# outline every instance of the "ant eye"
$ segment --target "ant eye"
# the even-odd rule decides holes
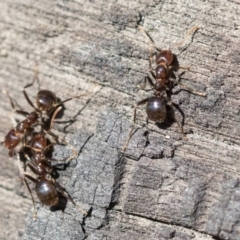
[[[50,91],[46,90],[40,90],[37,95],[37,105],[40,111],[47,111],[49,110],[56,104],[57,100],[55,94]]]

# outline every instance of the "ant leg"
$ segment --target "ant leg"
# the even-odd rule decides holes
[[[149,71],[153,78],[156,79],[156,76],[154,72],[152,67],[153,63],[153,59],[152,46],[154,46],[157,50],[161,52],[162,51],[161,48],[157,47],[151,38],[142,26],[138,26],[138,27],[143,34],[148,38],[149,42]],[[154,86],[154,85],[150,78],[148,78],[148,81],[153,88]],[[145,83],[143,84],[146,84],[146,79],[145,77]]]
[[[195,27],[190,28],[186,33],[184,36],[183,40],[180,42],[173,45],[173,47],[176,46],[176,47],[180,46],[185,42],[189,35],[192,35],[190,34],[194,35],[195,32],[201,28],[197,26],[193,26]]]
[[[33,85],[36,79],[37,81],[38,79],[38,75],[39,73],[37,67],[35,70],[35,74],[33,79],[31,83],[26,85],[26,87],[25,85],[23,89],[23,93],[25,97],[25,98],[31,107],[32,106],[35,110],[36,111],[38,110],[34,105],[28,96],[27,91],[26,93],[26,88],[27,88]]]
[[[149,40],[149,71],[155,80],[156,78],[156,77],[152,68],[153,57],[152,50],[152,45],[156,46],[152,40],[148,35],[144,29],[143,27],[139,26],[139,28],[143,33]],[[149,84],[153,87],[154,87],[154,85],[152,81],[149,76],[146,76],[144,82],[143,86],[140,86],[140,89],[145,89],[146,83],[148,79]]]
[[[196,95],[205,96],[207,95],[207,93],[195,91],[195,90],[177,81],[173,79],[168,79],[171,81],[179,85],[184,89],[191,92],[192,93]],[[179,69],[183,69],[188,71],[190,69],[191,65],[186,67],[176,66],[177,67],[173,66],[171,66],[168,68],[175,70]]]
[[[23,95],[24,93],[25,98],[31,107],[33,107],[36,112],[38,110],[34,105],[28,96],[27,92],[25,91],[25,87],[23,90]]]
[[[33,217],[35,221],[37,217],[37,211],[35,202],[33,197],[32,192],[26,179],[27,178],[33,182],[35,183],[37,182],[36,179],[35,179],[30,175],[26,173],[24,173],[24,182],[27,187],[29,192],[31,196],[32,201],[34,209],[34,213]]]
[[[147,75],[144,79],[144,84],[142,86],[138,86],[138,88],[143,89],[141,90],[145,89],[147,80],[149,84],[153,87],[154,87],[154,83],[153,83],[151,78],[148,76]]]
[[[49,129],[48,132],[52,132],[51,131],[53,124],[54,121],[58,113],[62,110],[62,106],[58,106],[60,107],[57,107],[52,116]]]
[[[151,78],[148,76],[146,76],[145,79],[145,84],[147,79],[148,81],[148,83],[153,87],[155,87],[154,83],[153,83]]]
[[[43,131],[46,133],[50,135],[54,138],[55,138],[58,143],[59,141],[59,140],[69,147],[72,150],[73,154],[69,157],[65,159],[57,160],[55,161],[61,161],[61,162],[63,161],[68,163],[69,162],[73,159],[78,156],[78,152],[77,151],[74,147],[74,146],[70,144],[62,138],[53,133],[48,131]],[[48,147],[49,146],[45,147],[48,148]]]
[[[76,98],[80,98],[81,97],[86,96],[86,92],[85,94],[79,95],[72,97],[69,98],[64,100],[57,103],[53,106],[53,109],[57,107],[58,107],[64,103]],[[53,111],[48,112],[50,113]]]
[[[149,71],[154,79],[156,79],[156,76],[154,72],[152,67],[153,63],[153,56],[151,44],[149,44]],[[152,80],[150,83],[149,78],[148,80],[151,86],[152,85],[154,88],[154,83],[153,85]],[[156,49],[160,51],[162,51],[158,49],[158,48]]]
[[[1,91],[5,94],[6,94],[10,101],[12,107],[14,111],[15,112],[21,114],[25,116],[29,114],[28,112],[22,110],[18,110],[16,109],[13,101],[8,92],[4,90]]]
[[[149,44],[155,47],[158,51],[162,51],[161,48],[157,47],[156,45],[151,38],[144,28],[142,26],[138,26],[139,29],[143,34],[147,39],[148,37],[148,40]]]
[[[27,167],[29,167],[32,172],[37,175],[39,175],[38,170],[37,172],[37,167],[35,163],[36,162],[29,162],[25,165],[27,165]]]
[[[179,128],[184,140],[187,141],[188,141],[188,140],[184,132],[182,124],[181,126],[175,115],[175,113],[172,102],[170,101],[172,100],[168,101],[167,105],[171,107],[172,115],[172,116],[174,120],[177,124]]]
[[[37,217],[37,211],[35,202],[33,197],[32,192],[27,181],[26,182],[26,178],[27,178],[31,179],[29,178],[31,177],[25,174],[24,177],[24,182],[27,187],[29,192],[31,196],[32,201],[34,209],[34,213],[33,217],[35,221]],[[31,178],[32,182],[33,180],[33,178]]]
[[[24,174],[24,172],[22,168],[21,170],[20,159],[20,154],[18,153],[16,153],[17,157],[17,163],[20,175],[23,176]]]
[[[53,161],[57,162],[62,161],[66,161],[66,159],[58,160],[50,158],[45,157],[44,152],[46,152],[48,148],[49,148],[55,144],[56,142],[52,143],[51,143],[44,148],[43,150],[38,148],[33,148],[32,146],[28,145],[24,145],[24,147],[30,148],[32,150],[36,152],[41,153],[43,158],[45,159],[41,158],[42,163],[43,162],[45,162],[46,165],[48,165],[49,169],[52,167],[49,163]],[[26,164],[36,175],[37,173],[35,169],[35,165],[33,164],[31,160],[27,154],[24,154],[24,155],[28,161],[29,163]]]
[[[73,158],[77,157],[78,153],[76,149],[70,144],[62,138],[58,136],[52,132],[51,131],[55,118],[59,111],[61,111],[62,107],[63,106],[59,106],[54,112],[52,117],[49,130],[44,130],[44,132],[50,135],[58,142],[58,140],[59,140],[64,143],[71,148],[72,152],[73,152],[72,156],[71,156],[66,159],[61,160],[61,161],[70,162]],[[54,144],[49,144],[44,150],[44,151],[48,148]]]
[[[156,79],[156,75],[155,75],[154,71],[152,71],[150,72],[153,78]]]
[[[148,100],[150,98],[145,98],[147,99],[144,99],[138,102],[137,103],[134,109],[134,114],[132,126],[130,131],[129,136],[122,150],[125,151],[128,145],[130,138],[131,140],[133,130],[136,122],[136,113],[137,109],[140,105],[145,104]]]
[[[149,72],[153,73],[152,64],[153,66],[152,62],[153,64],[153,59],[152,48],[150,44],[149,46]]]
[[[88,213],[75,203],[68,193],[65,191],[63,189],[59,183],[53,179],[52,179],[54,184],[59,190],[63,196],[72,202],[72,204],[80,210],[85,217],[86,215],[87,217]]]
[[[24,88],[25,89],[32,86],[36,80],[40,80],[38,78],[39,72],[37,66],[35,68],[35,72],[32,82],[26,85]]]
[[[183,88],[181,89],[184,89],[196,95],[203,96],[207,96],[207,93],[203,92],[200,92],[196,91],[193,89],[177,81],[173,79],[168,79],[171,81],[177,84]]]
[[[152,66],[153,60],[152,45],[154,45],[158,51],[162,52],[160,51],[162,50],[155,46],[155,45],[153,41],[150,39],[149,48],[149,71],[154,79],[156,79],[156,76],[153,70]],[[147,38],[150,38],[147,34],[145,30],[144,31],[145,35],[149,37]],[[150,85],[154,86],[153,85],[153,84],[150,83]],[[141,29],[140,25],[139,28]]]
[[[156,77],[152,68],[153,57],[152,50],[152,44],[154,44],[153,42],[147,34],[145,30],[140,26],[139,27],[139,28],[144,34],[146,36],[150,39],[149,46],[149,71],[155,80],[156,78]],[[141,87],[140,85],[140,89],[145,89],[146,83],[148,79],[149,84],[153,87],[154,87],[154,85],[152,81],[149,76],[146,76],[144,82],[144,83]]]

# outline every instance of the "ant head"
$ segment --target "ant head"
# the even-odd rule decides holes
[[[161,65],[164,64],[168,66],[171,65],[171,64],[173,60],[173,53],[169,50],[164,50],[160,52],[156,57],[156,61],[157,65]]]
[[[47,90],[40,90],[37,95],[37,100],[36,100],[38,108],[41,111],[48,111],[50,110],[56,105],[57,101],[56,95],[52,92]]]

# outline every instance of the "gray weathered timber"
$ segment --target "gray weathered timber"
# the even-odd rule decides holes
[[[53,90],[61,100],[76,95],[85,94],[82,98],[66,103],[63,117],[57,121],[76,120],[72,123],[54,123],[54,132],[67,139],[80,153],[78,157],[72,161],[66,170],[60,171],[58,180],[82,209],[91,213],[84,219],[80,210],[68,202],[65,211],[52,211],[47,207],[38,203],[38,219],[34,222],[32,218],[32,206],[29,194],[21,182],[15,157],[10,159],[4,146],[0,146],[2,155],[0,174],[1,186],[0,239],[180,239],[240,239],[240,210],[239,165],[240,151],[240,100],[239,96],[240,86],[239,76],[240,54],[239,40],[240,6],[238,1],[114,1],[52,1],[6,0],[0,2],[1,11],[0,18],[0,88],[8,91],[15,100],[17,108],[32,111],[22,93],[22,87],[32,80],[36,62],[39,72],[39,83],[26,90],[33,101],[39,88]],[[207,97],[196,96],[176,86],[172,98],[184,114],[184,118],[176,109],[176,117],[182,122],[189,141],[183,141],[175,122],[169,121],[158,126],[151,122],[147,123],[144,106],[137,110],[137,122],[134,133],[125,152],[121,150],[127,138],[132,122],[133,108],[136,102],[151,95],[152,91],[145,91],[138,88],[148,73],[148,41],[137,29],[138,24],[143,26],[158,46],[164,49],[170,48],[177,56],[181,66],[191,65],[191,71],[178,70],[175,78],[193,89],[207,92]],[[2,93],[0,97],[0,139],[4,139],[7,132],[22,117],[14,113],[6,96]],[[181,48],[173,45],[182,40],[187,30],[196,25],[200,27],[193,38],[189,37]],[[67,146],[57,148],[55,152],[56,158],[61,159],[71,154]]]

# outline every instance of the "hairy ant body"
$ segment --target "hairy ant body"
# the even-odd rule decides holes
[[[25,89],[33,85],[37,77],[37,73],[36,73],[32,82],[23,88],[23,93],[27,101],[34,109],[34,111],[30,113],[20,110],[16,110],[13,102],[10,96],[6,93],[10,100],[12,108],[18,113],[28,116],[26,118],[9,131],[5,137],[4,142],[5,147],[9,149],[9,156],[13,156],[15,152],[14,150],[22,140],[25,137],[32,133],[33,129],[36,125],[41,125],[42,128],[46,128],[45,124],[47,123],[42,120],[44,116],[50,117],[52,113],[56,116],[56,112],[58,113],[61,109],[60,105],[75,98],[78,98],[84,95],[71,97],[62,101],[59,101],[54,93],[48,90],[40,90],[37,95],[36,100],[37,107],[36,108],[28,96]],[[49,129],[44,129],[49,132],[52,126],[53,121],[52,120]]]
[[[136,114],[137,108],[141,105],[146,104],[146,112],[149,119],[155,122],[162,122],[166,119],[167,111],[166,105],[170,107],[172,111],[173,117],[178,126],[180,130],[184,140],[188,140],[183,130],[183,128],[178,121],[175,116],[172,102],[171,101],[171,82],[175,83],[179,85],[184,89],[194,94],[202,96],[206,96],[206,93],[198,92],[186,86],[171,78],[172,71],[181,68],[189,70],[190,67],[181,67],[173,65],[174,56],[171,50],[162,50],[155,46],[154,41],[150,40],[150,44],[154,46],[157,50],[161,51],[157,55],[155,60],[157,66],[154,73],[152,66],[152,53],[149,49],[150,70],[151,76],[155,79],[155,83],[153,83],[152,79],[148,76],[145,77],[144,85],[145,87],[147,81],[152,86],[155,91],[153,96],[149,97],[138,102],[137,103],[134,109],[134,114],[132,127],[128,138],[123,149],[124,152],[126,148],[132,135],[133,129],[136,122]],[[199,27],[194,27],[189,30],[187,34],[188,36],[190,32],[196,31]],[[145,31],[142,27],[139,27],[142,32],[150,39],[147,33]]]

